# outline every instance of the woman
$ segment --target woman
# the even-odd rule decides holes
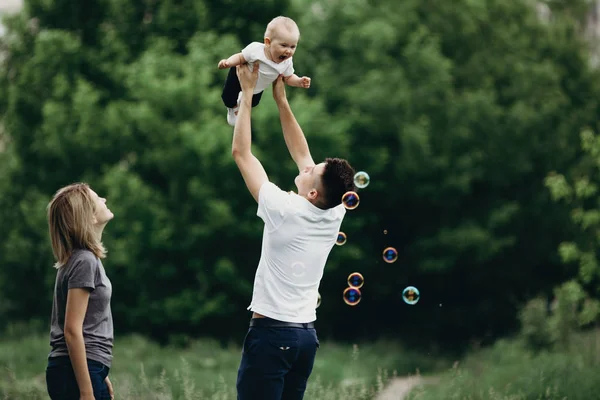
[[[98,196],[86,183],[76,183],[60,189],[48,205],[48,220],[51,243],[57,270],[51,320],[51,350],[46,371],[47,390],[52,400],[103,400],[114,399],[113,389],[108,374],[112,359],[113,335],[113,323],[110,305],[112,287],[100,259],[105,257],[106,251],[101,242],[102,230],[114,216],[105,204],[106,200]]]

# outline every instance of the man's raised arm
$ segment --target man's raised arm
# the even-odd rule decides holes
[[[314,166],[315,164],[310,153],[307,141],[304,134],[295,117],[292,111],[286,96],[284,83],[281,76],[273,83],[273,95],[279,110],[283,133],[286,145],[291,156],[297,165],[300,172],[309,166]]]
[[[242,175],[247,187],[254,199],[258,202],[258,197],[261,186],[268,181],[268,177],[261,163],[251,152],[251,103],[254,89],[258,75],[258,63],[256,63],[253,72],[250,71],[247,64],[236,67],[238,77],[242,90],[242,96],[234,130],[232,145],[232,154],[237,165]]]

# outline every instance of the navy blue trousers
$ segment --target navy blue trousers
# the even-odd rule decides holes
[[[319,343],[315,329],[296,328],[250,327],[246,335],[243,346],[241,363],[238,371],[237,384],[237,400],[299,400],[303,399],[309,377],[312,371],[315,358]]]
[[[80,400],[80,394],[79,389],[69,356],[56,357],[49,358],[46,373],[46,379],[48,394],[52,400]],[[98,400],[110,400],[108,388],[104,381],[109,372],[109,368],[102,363],[88,359],[87,361],[95,399]]]

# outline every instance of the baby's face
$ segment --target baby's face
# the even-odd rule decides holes
[[[290,31],[282,27],[279,27],[271,39],[268,48],[272,60],[276,63],[280,63],[293,56],[296,50],[299,38],[298,32]]]

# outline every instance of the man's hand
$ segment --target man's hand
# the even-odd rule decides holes
[[[241,86],[242,92],[246,91],[251,92],[254,90],[258,77],[259,64],[257,61],[254,65],[252,72],[247,63],[236,67],[236,72]]]
[[[311,78],[306,76],[304,76],[300,78],[300,86],[304,88],[310,88],[311,80]]]
[[[229,63],[227,59],[223,59],[219,61],[218,65],[218,69],[225,69],[229,68]]]
[[[273,96],[276,102],[277,103],[278,103],[286,99],[285,85],[283,79],[283,75],[279,75],[279,76],[273,83]]]

